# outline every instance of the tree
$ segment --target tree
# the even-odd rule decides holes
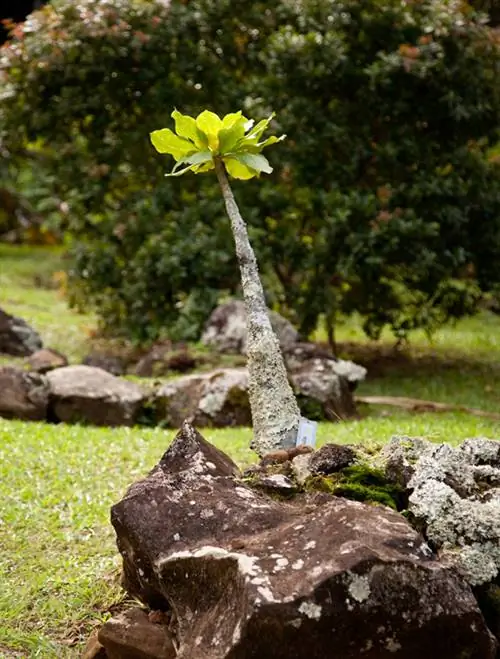
[[[172,338],[196,339],[217,298],[240,293],[229,228],[215,177],[186,181],[182,188],[160,178],[158,160],[147,154],[144,133],[165,122],[165,109],[177,105],[195,117],[205,106],[225,113],[240,105],[249,116],[268,116],[267,99],[272,99],[280,131],[288,135],[272,174],[259,182],[250,180],[235,191],[260,263],[268,304],[291,318],[306,337],[324,316],[333,331],[336,315],[358,311],[373,338],[388,326],[399,340],[418,327],[428,330],[477,310],[482,296],[500,283],[500,165],[493,149],[500,135],[499,39],[466,4],[441,0],[404,3],[399,0],[279,1],[274,4],[244,0],[172,0],[169,6],[135,0],[79,0],[80,14],[70,0],[58,0],[32,16],[37,31],[21,30],[2,51],[0,114],[1,151],[50,184],[30,202],[36,211],[58,199],[67,211],[58,213],[75,257],[69,284],[73,297],[96,310],[106,328],[140,341],[151,341],[166,333]],[[36,161],[26,157],[26,142],[45,156]]]
[[[300,417],[298,405],[289,382],[278,340],[272,329],[255,255],[249,240],[246,226],[232,192],[226,173],[237,179],[247,180],[272,171],[268,161],[261,153],[264,148],[283,139],[272,136],[261,142],[261,137],[268,126],[272,116],[255,125],[239,112],[228,114],[222,119],[212,111],[201,112],[196,119],[175,111],[171,114],[175,121],[176,134],[167,128],[151,132],[151,141],[159,153],[172,155],[177,162],[170,176],[178,176],[190,171],[197,173],[206,172],[215,169],[231,224],[240,273],[247,318],[247,353],[249,377],[249,397],[252,414],[254,437],[252,447],[260,456],[275,449],[286,448],[295,445]]]

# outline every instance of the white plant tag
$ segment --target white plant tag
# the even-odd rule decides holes
[[[315,448],[316,443],[317,423],[318,422],[312,421],[302,417],[300,420],[299,425],[296,444],[297,446],[302,445],[306,445]]]

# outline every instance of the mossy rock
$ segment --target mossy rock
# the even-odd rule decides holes
[[[324,492],[353,500],[384,505],[396,510],[403,510],[407,503],[404,489],[397,485],[388,482],[382,471],[365,464],[356,464],[345,468],[339,472],[328,476],[312,476],[306,480],[305,487],[306,491],[317,491]]]

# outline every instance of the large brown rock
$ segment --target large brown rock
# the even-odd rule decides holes
[[[207,323],[202,336],[202,343],[222,353],[236,353],[245,354],[247,333],[245,303],[239,300],[232,300],[217,307],[212,313]],[[291,323],[276,312],[269,311],[271,323],[283,350],[289,347],[299,340],[299,334]]]
[[[30,373],[11,367],[0,367],[0,416],[5,418],[37,421],[46,419],[47,412],[49,388],[46,379],[42,376],[35,373]]]
[[[199,427],[216,427],[252,425],[252,420],[248,392],[248,371],[243,368],[227,368],[205,373],[188,375],[171,380],[160,387],[155,394],[158,418],[172,427],[179,427],[186,418]],[[331,370],[315,369],[301,368],[288,374],[304,416],[309,418],[326,419],[335,421],[356,416],[356,411],[352,394],[346,380]]]
[[[71,423],[76,422],[82,422],[96,425],[117,426],[129,426],[135,423],[145,399],[145,395],[141,388],[131,382],[114,376],[101,369],[83,365],[76,365],[53,370],[46,375],[50,388],[50,411],[55,420]]]
[[[470,588],[460,576],[436,560],[428,546],[396,511],[319,494],[283,504],[251,489],[238,479],[236,465],[226,456],[209,444],[186,423],[165,455],[147,478],[135,484],[112,510],[112,519],[124,565],[124,582],[129,592],[155,608],[171,608],[176,615],[178,659],[323,659],[336,656],[345,659],[419,659],[423,656],[446,658],[494,659],[496,644],[486,626]]]
[[[42,341],[38,333],[27,323],[22,319],[11,315],[0,309],[0,353],[22,357],[28,356],[42,348]]]

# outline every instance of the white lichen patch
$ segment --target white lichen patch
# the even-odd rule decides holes
[[[310,550],[315,548],[316,546],[316,541],[312,540],[310,541],[308,541],[304,547],[304,550]]]
[[[299,559],[292,564],[292,569],[295,570],[301,570],[304,565],[304,561],[301,559]]]
[[[203,519],[208,519],[214,516],[214,511],[210,509],[205,509],[201,511],[199,516]]]
[[[402,649],[402,647],[400,643],[393,637],[390,637],[386,639],[386,643],[385,644],[388,651],[393,653],[398,652]]]
[[[236,487],[235,489],[235,493],[240,497],[244,499],[255,499],[255,495],[251,490],[244,488],[240,487]]]
[[[321,616],[322,611],[322,607],[310,601],[303,601],[298,608],[299,613],[301,613],[307,617],[307,618],[315,620],[319,620]]]
[[[347,589],[351,598],[360,603],[366,601],[370,595],[370,586],[368,577],[360,575],[348,573],[346,578],[347,582]]]

